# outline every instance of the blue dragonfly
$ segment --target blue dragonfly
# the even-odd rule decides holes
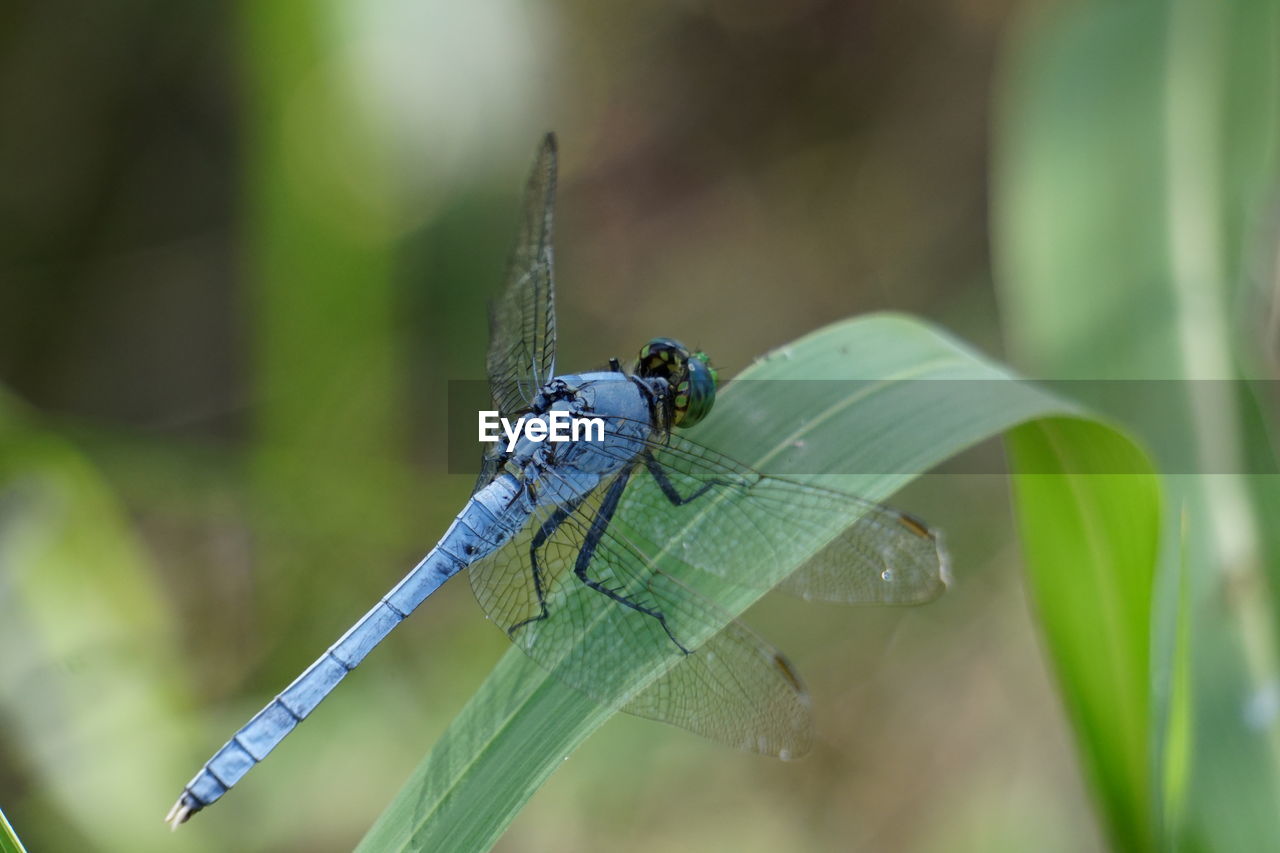
[[[809,697],[793,667],[780,652],[705,598],[698,578],[753,587],[775,586],[780,568],[806,560],[777,587],[810,599],[858,603],[906,604],[927,601],[946,588],[948,560],[939,535],[910,515],[847,494],[759,473],[678,434],[706,417],[713,405],[719,379],[707,356],[666,337],[645,344],[630,374],[614,358],[606,371],[556,375],[552,236],[557,157],[555,136],[546,135],[526,188],[522,228],[511,260],[505,294],[494,307],[486,368],[498,414],[527,426],[518,442],[488,445],[474,493],[432,550],[354,626],[231,738],[189,782],[166,819],[174,828],[224,795],[293,730],[379,642],[441,585],[465,568],[481,608],[530,657],[571,687],[632,714],[666,722],[741,749],[788,759],[807,752],[813,739]],[[549,420],[555,413],[602,419],[605,435],[567,442],[534,441],[526,423]]]

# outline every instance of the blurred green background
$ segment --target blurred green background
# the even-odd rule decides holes
[[[1035,377],[1276,379],[1277,200],[1274,165],[1279,19],[1275,2],[1016,3],[1011,0],[590,3],[442,2],[70,3],[12,5],[0,17],[0,665],[0,805],[31,850],[344,850],[356,843],[508,645],[457,579],[400,628],[307,723],[226,799],[170,837],[160,819],[185,782],[220,743],[355,620],[433,543],[469,493],[473,477],[445,473],[446,381],[483,376],[487,300],[497,293],[516,228],[522,180],[540,132],[555,128],[562,144],[557,253],[561,367],[598,365],[661,333],[705,347],[730,376],[767,350],[839,318],[883,308],[918,313]],[[918,610],[848,609],[768,599],[749,618],[795,660],[813,691],[821,744],[807,760],[785,764],[731,752],[670,728],[619,715],[587,742],[531,801],[498,845],[499,850],[1085,850],[1127,835],[1106,829],[1027,605],[1005,476],[949,473],[945,466],[894,499],[947,532],[958,583],[943,599]],[[1167,848],[1249,850],[1276,838],[1275,536],[1267,522],[1280,480],[1265,476],[1170,478],[1167,551],[1185,558],[1160,577],[1152,619],[1152,694],[1194,696],[1154,729],[1180,758],[1152,802],[1183,804],[1153,819]],[[1156,446],[1273,471],[1267,386],[1229,400],[1187,398],[1186,434],[1130,424]],[[1190,661],[1173,653],[1180,627],[1194,639]]]

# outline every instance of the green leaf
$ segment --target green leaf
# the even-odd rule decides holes
[[[13,828],[1,810],[0,813],[0,853],[26,853],[25,849],[22,844]]]
[[[1062,692],[1066,707],[1083,743],[1082,756],[1109,820],[1118,850],[1150,849],[1154,839],[1148,796],[1149,654],[1149,616],[1160,535],[1160,485],[1144,454],[1118,433],[1096,422],[1050,418],[1020,426],[1009,434],[1010,461],[1015,473],[1014,486],[1030,592],[1059,682],[1069,687]]]
[[[738,380],[792,380],[784,382],[735,381],[725,389],[712,417],[693,431],[691,437],[753,466],[767,465],[789,449],[804,448],[806,471],[838,469],[874,473],[796,476],[878,500],[943,460],[1010,427],[1038,417],[1075,415],[1073,407],[1013,378],[1006,371],[929,326],[899,316],[872,316],[829,326],[775,352],[750,367]],[[461,851],[488,850],[529,797],[579,743],[614,713],[562,685],[512,648],[446,732],[362,842],[361,850],[447,849]],[[716,603],[729,614],[738,615],[759,597],[759,591],[727,587],[716,591]],[[1149,583],[1151,564],[1117,565],[1127,595]],[[1068,434],[1068,443],[1104,435],[1114,448],[1126,447],[1125,438],[1098,425],[1093,433]],[[1155,493],[1124,491],[1124,498],[1151,501],[1136,510],[1145,516],[1156,512]],[[1045,494],[1069,490],[1069,478],[1045,477]],[[1133,614],[1133,631],[1146,630],[1145,615]],[[1141,452],[1130,447],[1126,461],[1142,460]],[[1146,553],[1135,548],[1123,558],[1138,560]],[[1112,500],[1105,488],[1095,499]],[[1074,453],[1087,456],[1087,450],[1070,446]],[[864,380],[843,382],[793,380]]]

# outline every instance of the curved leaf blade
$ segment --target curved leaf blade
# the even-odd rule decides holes
[[[1148,728],[1150,717],[1150,613],[1159,541],[1161,503],[1159,481],[1142,451],[1116,432],[1097,422],[1054,418],[1023,424],[1009,433],[1008,446],[1014,472],[1013,481],[1029,589],[1051,660],[1056,668],[1066,708],[1080,738],[1083,760],[1120,849],[1150,849],[1155,839],[1149,802]]]

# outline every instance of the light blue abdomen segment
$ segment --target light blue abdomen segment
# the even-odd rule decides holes
[[[472,497],[434,549],[379,602],[288,687],[257,714],[218,751],[187,786],[180,802],[192,813],[218,799],[293,730],[347,674],[412,611],[454,574],[507,542],[523,524],[529,511],[515,502],[523,487],[506,473]]]

